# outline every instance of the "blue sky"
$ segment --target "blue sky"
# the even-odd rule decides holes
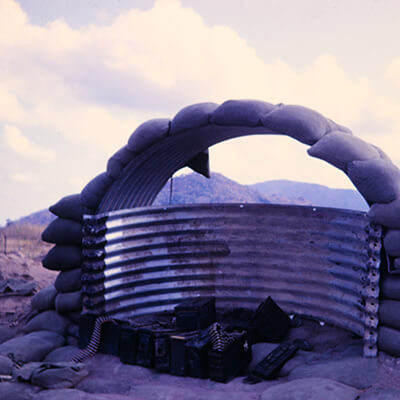
[[[126,142],[130,134],[141,122],[154,117],[171,117],[184,106],[203,101],[221,102],[233,98],[255,98],[273,103],[298,104],[309,107],[351,129],[355,135],[382,148],[396,164],[400,163],[400,35],[397,18],[400,13],[400,2],[393,0],[301,0],[242,1],[238,0],[141,0],[137,1],[117,0],[0,0],[0,177],[2,184],[0,223],[47,207],[65,195],[79,192],[87,181],[105,169],[107,159]],[[245,184],[274,179],[288,179],[320,183],[333,187],[353,187],[339,170],[306,155],[307,147],[286,137],[257,137],[240,138],[211,148],[211,168]]]

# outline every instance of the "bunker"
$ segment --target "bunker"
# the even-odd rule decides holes
[[[280,104],[276,105],[254,100],[231,100],[222,104],[204,103],[189,106],[179,111],[172,120],[158,119],[147,121],[134,131],[127,144],[109,159],[106,170],[88,183],[81,193],[63,198],[49,209],[59,217],[45,231],[44,238],[55,244],[42,262],[46,268],[61,271],[55,283],[57,291],[56,310],[77,319],[82,311],[114,316],[122,319],[173,307],[184,299],[201,295],[214,295],[220,308],[241,304],[254,307],[263,298],[271,294],[288,313],[307,315],[351,331],[364,338],[364,355],[374,357],[379,349],[400,356],[400,279],[396,274],[400,268],[400,171],[380,149],[357,138],[346,128],[305,107]],[[368,213],[312,207],[269,205],[198,205],[153,207],[152,202],[173,173],[186,165],[209,177],[208,148],[217,143],[236,137],[255,134],[276,134],[287,135],[309,146],[308,154],[324,160],[345,172],[371,207]]]

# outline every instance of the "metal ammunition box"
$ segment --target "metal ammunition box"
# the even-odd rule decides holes
[[[176,319],[177,327],[185,331],[191,331],[203,329],[209,326],[216,320],[215,301],[215,297],[197,297],[195,298],[191,298],[181,303],[175,307]]]

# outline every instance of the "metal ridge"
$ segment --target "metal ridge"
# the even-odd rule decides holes
[[[223,308],[248,306],[253,308],[270,294],[286,312],[303,314],[349,330],[364,337],[364,354],[372,356],[376,350],[377,298],[379,291],[380,227],[371,226],[365,212],[316,207],[261,204],[201,204],[163,207],[145,207],[107,212],[85,217],[84,252],[85,257],[83,281],[84,302],[86,309],[125,319],[151,312],[169,310],[185,298],[203,295],[216,297],[217,306]]]

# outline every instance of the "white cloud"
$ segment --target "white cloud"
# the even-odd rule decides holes
[[[8,125],[6,139],[10,149],[35,160],[55,160],[55,154],[52,150],[40,147],[27,136],[29,131],[58,132],[67,140],[80,148],[86,148],[90,158],[102,159],[102,169],[111,154],[126,142],[130,134],[144,117],[171,116],[182,107],[191,103],[203,101],[221,102],[230,98],[258,98],[274,103],[281,102],[299,104],[313,108],[330,118],[353,129],[355,134],[366,137],[399,161],[400,147],[395,135],[400,127],[400,104],[377,94],[365,77],[347,74],[333,54],[322,54],[300,70],[282,60],[263,61],[239,34],[228,26],[210,26],[193,10],[183,7],[179,0],[157,0],[152,9],[141,11],[132,9],[106,24],[73,29],[60,19],[43,27],[32,25],[20,7],[13,0],[0,0],[0,7],[0,108],[0,121]],[[245,165],[255,165],[248,170],[266,170],[265,158],[274,157],[274,165],[290,154],[286,162],[281,164],[280,171],[291,176],[289,170],[295,159],[299,179],[309,176],[306,163],[302,164],[297,155],[306,160],[305,148],[301,153],[286,141],[270,139],[274,154],[266,157],[266,148],[256,146],[251,150],[235,143],[226,146],[234,154],[239,154]],[[211,160],[212,165],[224,165],[224,173],[239,174],[235,158],[216,153],[222,162]],[[399,78],[397,59],[387,69],[387,77],[394,80]],[[328,176],[332,185],[342,180],[332,175]],[[73,160],[86,168],[87,159]],[[74,186],[79,187],[82,181],[75,181]],[[19,126],[25,137],[14,127]]]
[[[19,155],[41,163],[53,163],[56,159],[56,155],[55,151],[42,147],[30,141],[30,139],[23,135],[17,127],[8,125],[5,125],[3,131],[3,140],[7,146]]]
[[[16,172],[11,174],[11,178],[16,182],[26,184],[32,184],[40,182],[38,178],[35,174]]]
[[[398,57],[391,62],[387,68],[385,75],[386,78],[391,81],[400,88],[400,57]]]

